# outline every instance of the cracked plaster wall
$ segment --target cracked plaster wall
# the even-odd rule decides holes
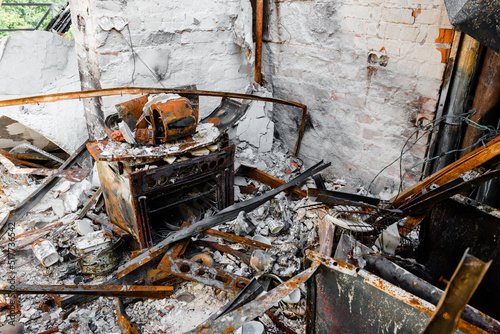
[[[80,82],[78,74],[76,55],[73,41],[49,32],[34,31],[25,33],[19,33],[0,39],[0,100],[11,99],[26,96],[39,95],[80,90]],[[73,153],[87,138],[86,126],[81,102],[77,100],[64,101],[44,104],[6,107],[0,108],[0,115],[5,115],[35,130],[55,143],[69,154]]]

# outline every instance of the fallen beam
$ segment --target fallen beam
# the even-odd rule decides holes
[[[485,147],[481,147],[477,149],[433,174],[409,188],[405,190],[391,200],[393,207],[398,207],[408,199],[413,196],[414,198],[423,194],[423,188],[427,189],[434,184],[440,186],[454,179],[458,178],[461,174],[473,169],[485,163],[500,154],[500,136],[487,143]]]

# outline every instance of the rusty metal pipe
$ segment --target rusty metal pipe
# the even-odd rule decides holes
[[[6,100],[0,101],[0,107],[28,104],[35,104],[53,102],[57,101],[87,98],[110,96],[129,94],[148,94],[157,93],[188,94],[202,96],[222,97],[263,101],[297,107],[302,109],[302,118],[299,130],[298,138],[294,148],[293,155],[298,156],[301,141],[304,134],[307,111],[307,106],[303,104],[296,102],[273,98],[247,94],[234,93],[196,90],[182,89],[158,88],[143,88],[126,87],[122,88],[111,88],[107,89],[83,91],[44,95]]]
[[[255,66],[255,70],[254,77],[257,84],[261,85],[262,79],[262,64],[261,66],[262,58],[262,46],[263,24],[263,9],[264,5],[263,0],[256,0],[256,23],[255,27],[256,35],[256,43]]]
[[[0,294],[67,294],[93,296],[122,297],[160,298],[165,298],[171,295],[173,288],[172,286],[150,286],[128,285],[38,285],[16,284],[0,283]]]

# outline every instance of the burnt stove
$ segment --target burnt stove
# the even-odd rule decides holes
[[[129,232],[132,237],[131,248],[138,249],[153,246],[162,240],[171,232],[179,229],[183,222],[193,223],[228,206],[233,204],[234,167],[235,146],[230,144],[225,134],[218,141],[198,150],[175,156],[156,156],[150,159],[144,158],[136,159],[130,154],[109,157],[105,157],[101,149],[107,142],[92,142],[86,145],[96,161],[97,167],[105,201],[107,213],[112,223]]]

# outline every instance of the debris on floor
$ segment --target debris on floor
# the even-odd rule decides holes
[[[441,279],[421,248],[432,239],[435,244],[453,241],[452,235],[441,241],[433,234],[431,208],[499,175],[495,172],[477,168],[498,155],[496,139],[388,201],[361,194],[342,193],[344,181],[322,173],[330,164],[302,161],[297,155],[302,131],[291,155],[277,139],[264,150],[249,144],[253,138],[245,137],[242,145],[234,145],[226,130],[237,125],[247,109],[264,108],[257,103],[279,103],[299,107],[297,103],[238,93],[234,98],[256,100],[253,107],[225,96],[217,109],[206,119],[198,121],[198,97],[208,92],[175,88],[165,92],[174,94],[148,95],[118,104],[116,113],[106,119],[108,139],[88,142],[63,163],[48,158],[35,168],[28,159],[2,154],[4,167],[0,167],[1,257],[0,324],[15,320],[28,333],[178,333],[191,332],[216,333],[299,333],[350,332],[382,333],[381,327],[396,332],[419,332],[436,325],[440,313],[453,311],[453,320],[445,324],[464,333],[500,332],[500,322],[480,311],[485,299],[473,300],[474,306],[466,305],[480,281],[489,282],[498,269],[498,259],[494,258],[486,265],[481,261],[481,273],[473,277],[459,304],[448,297],[463,287],[447,273]],[[484,251],[466,240],[462,246],[471,248],[469,254],[485,257]],[[492,283],[477,288],[478,296],[499,291]],[[96,168],[85,168],[84,157],[94,158]],[[48,173],[17,173],[28,166]],[[490,208],[488,222],[497,220],[496,209]],[[496,224],[490,232],[497,234],[500,224]],[[426,266],[419,264],[418,259],[428,259]],[[442,283],[450,280],[456,289]],[[453,271],[458,263],[449,264]]]

